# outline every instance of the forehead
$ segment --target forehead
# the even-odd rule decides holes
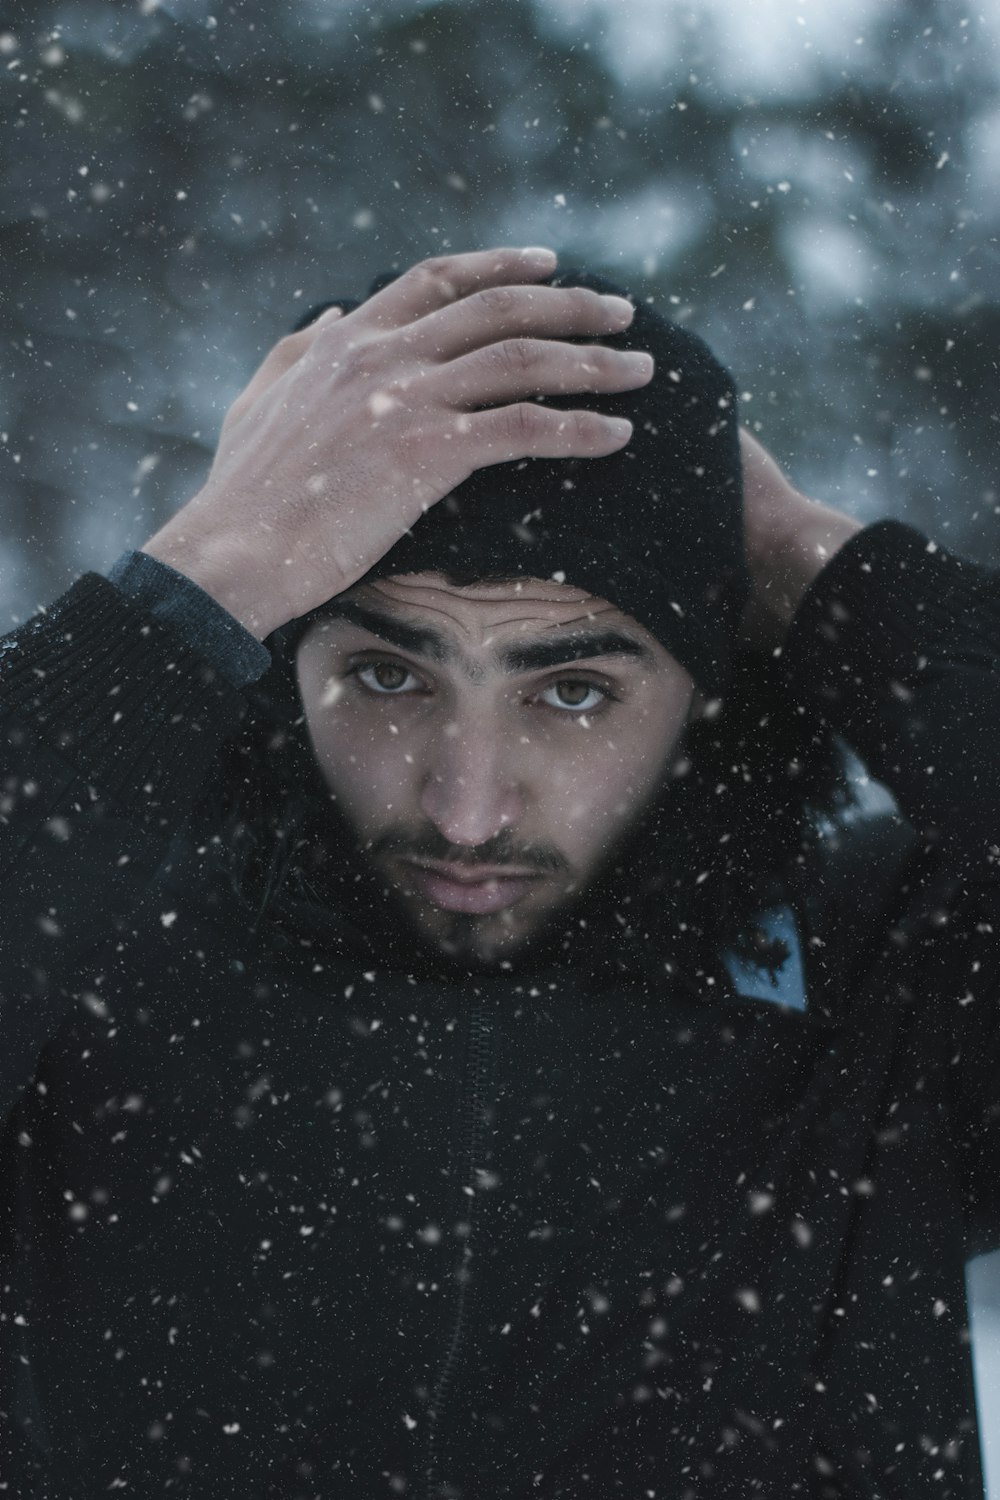
[[[527,577],[495,582],[489,581],[460,586],[450,582],[442,573],[425,572],[391,577],[361,584],[341,597],[344,602],[371,606],[464,638],[467,644],[487,644],[499,635],[505,638],[518,635],[535,636],[553,631],[570,633],[595,628],[625,630],[652,650],[664,651],[651,633],[609,601],[570,584]]]
[[[644,626],[610,602],[576,586],[531,577],[459,586],[440,573],[419,573],[367,581],[338,596],[299,641],[297,657],[315,648],[352,649],[359,630],[450,672],[480,683],[490,676],[533,672],[590,660],[612,661],[615,672],[637,673],[674,692],[690,695],[694,683],[684,667]]]

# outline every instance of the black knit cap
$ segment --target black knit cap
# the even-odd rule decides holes
[[[711,697],[722,693],[750,583],[743,546],[742,487],[736,393],[731,377],[700,338],[633,297],[635,317],[627,330],[599,340],[614,348],[649,351],[657,363],[654,377],[644,388],[618,395],[575,394],[544,398],[544,405],[563,409],[586,408],[631,419],[635,432],[625,448],[610,456],[591,459],[530,459],[481,469],[433,507],[368,571],[367,579],[427,571],[441,572],[456,583],[522,576],[570,583],[614,604],[648,628]],[[549,278],[552,286],[585,286],[600,292],[630,295],[614,282],[588,272],[568,270]],[[268,639],[289,655],[311,621],[328,608],[322,605]],[[295,325],[298,332],[335,304],[351,312],[359,303],[345,298],[314,305]],[[368,297],[395,278],[392,273],[377,278]]]

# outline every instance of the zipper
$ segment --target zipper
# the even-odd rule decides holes
[[[473,1175],[482,1144],[485,1120],[484,1098],[490,1054],[490,1032],[482,1005],[471,1011],[469,1022],[469,1059],[466,1078],[466,1093],[458,1149],[455,1154],[462,1190],[468,1197],[470,1231],[463,1244],[461,1260],[456,1272],[456,1289],[451,1329],[440,1373],[427,1410],[428,1435],[425,1489],[426,1500],[446,1500],[451,1491],[439,1491],[444,1450],[440,1436],[442,1413],[452,1393],[461,1363],[471,1298],[473,1250],[472,1246],[476,1197]]]

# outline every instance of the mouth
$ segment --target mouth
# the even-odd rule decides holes
[[[400,862],[406,866],[405,883],[431,904],[445,911],[475,915],[485,915],[505,910],[522,899],[541,878],[540,873],[513,866],[466,865],[439,861],[405,858]]]

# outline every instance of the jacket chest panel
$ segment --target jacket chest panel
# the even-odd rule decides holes
[[[367,1463],[390,1422],[403,1468],[416,1472],[462,1282],[463,1321],[444,1421],[481,1429],[483,1455],[551,1422],[556,1429],[564,1377],[612,1401],[603,1371],[630,1380],[662,1358],[664,1340],[684,1322],[685,1299],[723,1242],[828,1042],[778,1015],[667,1011],[651,1004],[612,1005],[593,997],[532,1009],[459,995],[423,995],[358,973],[323,992],[297,989],[262,970],[220,972],[189,960],[161,993],[120,982],[100,1013],[85,1009],[48,1052],[44,1094],[24,1111],[43,1170],[31,1176],[32,1216],[40,1231],[36,1265],[49,1317],[74,1319],[75,1377],[48,1369],[46,1397],[79,1426],[79,1371],[90,1391],[108,1391],[141,1431],[151,1378],[184,1409],[232,1423],[236,1407],[263,1433],[289,1423],[303,1433],[335,1422],[346,1462]]]

